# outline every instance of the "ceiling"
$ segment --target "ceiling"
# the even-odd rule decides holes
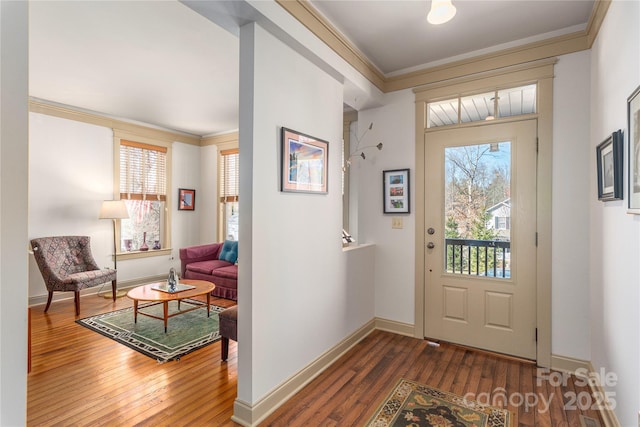
[[[458,11],[452,20],[442,25],[431,25],[425,21],[432,1],[422,0],[339,0],[311,0],[312,5],[340,31],[384,74],[388,76],[471,56],[496,47],[505,48],[513,44],[522,44],[584,29],[590,17],[594,0],[451,0]]]
[[[196,135],[203,136],[228,132],[238,129],[239,42],[236,36],[212,23],[186,6],[176,1],[30,1],[29,6],[30,19],[29,64],[30,95],[35,98]],[[312,0],[312,4],[340,31],[387,77],[478,54],[584,29],[591,14],[594,0],[453,0],[458,12],[453,20],[440,26],[432,26],[426,22],[429,0]]]

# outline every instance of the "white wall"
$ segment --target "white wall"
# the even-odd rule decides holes
[[[197,240],[194,240],[199,244],[205,244],[219,241],[217,234],[218,214],[218,148],[214,145],[205,146],[200,149],[200,187],[197,193],[198,203],[198,208],[200,215],[199,234]]]
[[[90,235],[93,255],[100,267],[112,267],[111,255],[113,250],[112,220],[98,220],[99,211],[103,200],[111,200],[113,196],[113,133],[111,129],[35,113],[29,113],[29,239],[57,235]],[[29,296],[46,295],[46,289],[33,255],[29,255]]]
[[[36,113],[30,113],[29,160],[29,238],[57,235],[74,234],[90,236],[93,255],[100,267],[112,267],[113,237],[112,221],[97,219],[102,201],[113,199],[113,131],[109,128]],[[200,218],[204,212],[210,212],[215,195],[208,195],[207,191],[215,191],[215,187],[208,186],[205,191],[200,191],[200,167],[202,159],[200,147],[177,142],[172,144],[171,212],[172,218],[172,254],[138,259],[118,259],[118,282],[123,282],[166,274],[171,267],[180,268],[178,248],[201,243]],[[29,296],[41,300],[47,292],[34,258],[29,256]],[[196,189],[196,211],[177,211],[178,188]],[[57,294],[56,298],[73,297],[63,294]]]
[[[254,22],[243,27],[240,33],[241,85],[240,148],[241,176],[239,286],[239,344],[238,401],[253,405],[269,392],[373,318],[372,284],[347,265],[341,244],[342,203],[340,190],[342,122],[342,85]],[[284,193],[279,191],[280,160],[279,153],[281,125],[329,141],[329,194]],[[295,351],[289,346],[277,343],[295,343]]]
[[[200,243],[201,219],[206,212],[210,210],[211,198],[206,191],[202,191],[200,186],[201,174],[201,166],[204,160],[201,156],[201,150],[199,146],[181,143],[173,143],[172,148],[172,204],[171,208],[172,216],[172,247],[176,250],[172,253],[179,259],[178,249],[188,244]],[[178,192],[180,188],[195,189],[195,207],[194,211],[184,210],[177,210],[178,198]],[[215,216],[211,219],[216,221]]]
[[[372,121],[374,127],[363,136],[361,146],[374,145],[383,142],[383,150],[367,149],[365,161],[359,157],[352,159],[352,175],[356,174],[358,205],[358,243],[376,243],[375,290],[375,313],[377,317],[413,325],[415,321],[414,308],[415,281],[414,264],[415,219],[413,214],[383,214],[382,187],[382,176],[383,170],[410,168],[410,193],[411,213],[415,208],[415,96],[410,89],[385,95],[385,106],[359,112],[357,137],[360,137]],[[403,229],[391,229],[392,217],[400,217],[403,221]],[[357,144],[352,139],[352,148]]]
[[[595,194],[587,183],[593,169],[589,133],[588,119],[590,112],[590,50],[559,57],[555,69],[553,111],[553,121],[552,240],[552,354],[590,361],[589,294],[589,270],[585,266],[585,260],[589,259],[589,203]]]
[[[640,406],[640,312],[638,308],[640,301],[640,217],[626,214],[627,193],[624,201],[601,203],[596,198],[595,147],[616,129],[623,129],[627,135],[626,99],[640,83],[640,1],[612,1],[591,53],[590,178],[589,184],[590,220],[591,236],[589,266],[591,293],[591,356],[593,367],[617,374],[617,383],[606,385],[606,390],[614,393],[617,404],[616,413],[621,425],[626,427],[637,425]],[[625,147],[625,160],[629,157]],[[626,180],[623,191],[627,191]]]
[[[27,366],[27,259],[26,255],[28,186],[27,164],[28,124],[27,114],[28,110],[28,11],[26,2],[2,2],[0,4],[0,236],[0,426],[26,426]]]

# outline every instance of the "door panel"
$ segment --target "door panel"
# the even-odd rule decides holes
[[[531,359],[536,357],[535,331],[536,319],[536,120],[519,121],[429,132],[425,134],[425,226],[436,231],[425,236],[425,337],[433,338]]]

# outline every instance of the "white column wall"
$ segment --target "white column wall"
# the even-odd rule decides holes
[[[28,17],[27,3],[1,1],[0,6],[0,426],[26,426],[27,372],[27,240],[28,146]]]
[[[552,354],[590,361],[589,294],[589,270],[585,266],[585,260],[589,258],[589,204],[595,194],[587,184],[593,168],[591,161],[591,147],[589,143],[589,127],[586,120],[590,112],[590,51],[584,51],[559,57],[555,69],[553,111],[553,121],[552,237]]]
[[[373,288],[369,282],[352,280],[358,276],[346,263],[341,244],[342,203],[340,190],[342,121],[342,84],[255,23],[240,28],[241,77],[240,156],[241,170],[239,285],[239,347],[238,400],[252,406],[268,393],[346,337],[373,317]],[[329,141],[328,194],[280,193],[280,130],[283,126]]]

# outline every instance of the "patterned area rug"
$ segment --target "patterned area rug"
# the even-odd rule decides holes
[[[211,305],[210,317],[207,317],[206,308],[197,309],[168,319],[168,328],[165,334],[163,321],[138,314],[137,323],[134,323],[134,315],[132,307],[77,320],[75,322],[129,347],[162,363],[171,360],[179,360],[181,356],[213,343],[220,339],[218,313],[225,308]],[[142,308],[141,311],[162,317],[162,304]],[[202,303],[188,300],[181,300],[181,307],[184,311],[186,306]],[[176,301],[170,301],[169,306],[169,314],[176,312],[178,307]]]
[[[510,426],[510,414],[508,410],[484,405],[447,392],[442,391],[404,379],[401,379],[369,423],[368,427],[409,426],[416,427],[506,427]]]

